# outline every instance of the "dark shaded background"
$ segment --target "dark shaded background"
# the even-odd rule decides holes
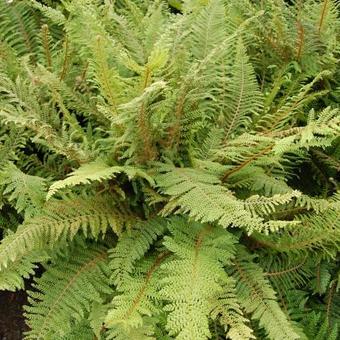
[[[27,330],[24,320],[22,307],[26,302],[26,295],[24,291],[19,291],[14,293],[12,292],[0,292],[0,340],[19,340],[23,339],[23,332]]]

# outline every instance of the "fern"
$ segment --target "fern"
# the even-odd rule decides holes
[[[225,333],[226,337],[228,337],[233,340],[250,339],[255,339],[252,329],[248,325],[249,321],[243,314],[241,307],[236,296],[235,283],[233,279],[229,276],[227,284],[223,286],[224,291],[222,295],[216,302],[216,306],[212,313],[212,318],[219,318],[220,324],[224,326]]]
[[[32,331],[28,332],[26,338],[29,339],[48,339],[55,335],[61,336],[65,335],[67,331],[71,331],[71,320],[81,320],[89,310],[92,302],[103,302],[102,296],[106,294],[110,294],[111,290],[108,285],[108,273],[105,264],[107,255],[105,249],[101,249],[97,247],[91,249],[91,247],[83,249],[77,246],[77,250],[71,254],[71,260],[65,259],[45,272],[41,278],[37,279],[34,286],[35,290],[29,292],[29,301],[31,305],[26,308],[28,323]]]
[[[49,259],[49,257],[46,253],[37,251],[39,252],[33,252],[28,256],[24,258],[19,258],[18,260],[11,263],[4,269],[1,270],[0,275],[0,290],[14,291],[18,289],[24,289],[25,287],[24,280],[35,274],[35,271],[38,267],[37,263],[43,262]]]
[[[339,248],[338,236],[339,230],[338,225],[339,221],[338,216],[339,213],[337,208],[330,208],[317,215],[312,213],[300,216],[299,219],[301,223],[302,229],[296,229],[293,231],[288,231],[280,236],[274,237],[273,240],[268,240],[268,245],[274,248],[280,249],[283,252],[297,252],[316,251],[321,248],[326,256],[334,256],[334,251]],[[305,228],[308,228],[308,233],[305,232]]]
[[[157,219],[146,222],[141,222],[135,226],[129,233],[124,235],[120,238],[116,247],[110,251],[110,267],[112,271],[111,281],[119,288],[120,284],[124,281],[125,277],[131,274],[136,261],[140,260],[149,249],[153,242],[164,232],[165,226],[165,222],[160,219]]]
[[[7,3],[3,0],[0,5],[1,11],[1,23],[2,21],[0,36],[1,41],[5,41],[16,50],[18,54],[23,55],[27,53],[32,55],[33,59],[35,57],[34,52],[37,52],[38,41],[37,40],[38,32],[39,28],[35,20],[31,20],[33,13],[31,9],[24,3]]]
[[[118,295],[112,299],[112,305],[107,314],[105,321],[106,326],[110,329],[108,339],[121,339],[133,336],[144,339],[150,339],[154,331],[153,321],[151,318],[152,315],[157,315],[160,311],[158,306],[152,300],[157,296],[156,287],[160,278],[157,272],[161,263],[169,255],[165,252],[159,255],[151,264],[147,260],[148,268],[144,274],[143,266],[141,266],[140,273],[135,276],[124,276],[124,278],[117,288]]]
[[[243,227],[250,233],[254,230],[267,232],[285,226],[285,222],[275,221],[266,222],[259,215],[253,214],[242,203],[226,188],[221,185],[219,179],[212,175],[193,169],[163,167],[164,174],[159,175],[156,180],[163,193],[167,194],[173,197],[163,209],[161,213],[165,216],[173,212],[178,213],[189,213],[189,215],[197,220],[204,222],[212,222],[217,221],[221,226],[226,227],[230,225]]]
[[[298,339],[299,337],[294,331],[293,327],[290,325],[286,316],[281,310],[276,300],[275,292],[274,291],[267,280],[263,278],[261,269],[256,264],[251,262],[251,257],[242,251],[239,253],[241,258],[234,260],[235,266],[234,276],[237,281],[237,286],[236,286],[238,297],[242,306],[244,307],[247,313],[251,313],[253,318],[259,320],[259,325],[265,329],[269,337],[273,339]]]
[[[24,211],[26,217],[31,217],[36,214],[43,208],[46,184],[45,179],[37,176],[32,176],[25,174],[18,169],[10,162],[3,170],[0,176],[0,185],[4,187],[3,194],[9,196],[8,201],[15,201],[15,208],[19,213]]]
[[[249,63],[244,46],[241,41],[239,41],[236,50],[235,61],[233,69],[231,71],[232,76],[231,76],[229,88],[229,92],[226,99],[228,103],[228,106],[225,115],[225,132],[224,137],[226,141],[230,138],[230,134],[234,131],[243,131],[239,128],[246,128],[253,117],[260,113],[263,105],[262,102],[263,100],[256,81],[254,73],[250,64]]]
[[[232,0],[176,1],[125,0],[107,1],[72,0],[74,1],[0,1],[0,290],[22,290],[29,296],[25,316],[29,330],[21,338],[34,339],[233,339],[338,339],[339,305],[339,155],[339,22],[337,1]]]
[[[112,271],[112,275],[111,280],[115,285],[119,294],[113,299],[105,321],[106,325],[110,329],[108,338],[121,339],[125,337],[136,336],[143,338],[148,338],[154,331],[151,318],[148,320],[158,309],[150,297],[156,294],[155,287],[159,279],[157,272],[161,263],[169,255],[166,252],[160,253],[158,257],[151,262],[147,260],[144,266],[140,266],[138,262],[150,248],[152,244],[165,231],[165,223],[160,219],[156,219],[147,223],[141,223],[133,228],[128,235],[125,235],[119,239],[117,246],[110,253],[110,267]],[[136,264],[138,269],[139,274],[135,275],[136,269]]]
[[[136,177],[140,177],[148,180],[150,184],[153,184],[153,179],[149,176],[142,170],[137,168],[126,166],[127,167],[117,166],[110,167],[104,162],[99,160],[82,166],[78,169],[68,175],[68,178],[53,183],[49,189],[47,196],[47,199],[49,199],[58,191],[63,188],[76,185],[89,183],[93,181],[101,181],[109,179],[115,176],[115,174],[122,172],[126,173],[130,179]]]
[[[108,227],[111,227],[115,232],[119,233],[125,223],[122,217],[122,213],[115,210],[113,205],[98,197],[94,199],[86,199],[60,202],[56,201],[44,210],[44,213],[29,219],[20,226],[15,234],[9,235],[3,239],[0,248],[0,259],[1,267],[6,267],[10,261],[15,261],[33,250],[55,245],[58,241],[66,238],[71,240],[81,229],[85,235],[90,231],[92,237],[98,237],[100,233],[105,233]]]
[[[210,1],[207,6],[202,6],[202,8],[197,16],[195,25],[193,25],[192,48],[192,52],[195,58],[201,60],[207,57],[213,48],[218,44],[223,42],[225,34],[224,28],[225,20],[225,9],[222,1]]]
[[[164,243],[167,248],[175,254],[175,257],[161,266],[166,275],[161,282],[162,287],[160,291],[161,296],[168,302],[166,309],[169,313],[167,326],[170,331],[170,335],[175,335],[179,339],[184,339],[192,337],[196,339],[204,339],[209,337],[210,333],[208,325],[208,316],[212,311],[212,307],[211,302],[223,292],[223,284],[228,280],[222,266],[229,263],[234,251],[233,246],[234,241],[232,237],[220,229],[207,226],[191,224],[189,229],[180,219],[174,219],[169,227],[173,237],[166,237]]]

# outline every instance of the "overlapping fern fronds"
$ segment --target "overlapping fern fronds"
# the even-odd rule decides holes
[[[105,264],[107,257],[106,249],[98,247],[84,247],[78,246],[76,250],[70,254],[70,259],[66,258],[61,260],[54,266],[52,265],[34,285],[35,291],[30,291],[29,296],[30,306],[26,308],[28,324],[32,330],[28,332],[26,339],[50,339],[69,333],[74,326],[71,321],[79,321],[90,311],[92,302],[103,302],[105,295],[111,294],[111,290],[108,284],[108,273]]]
[[[340,286],[338,265],[340,218],[338,171],[340,152],[339,87],[339,7],[336,1],[233,0],[177,1],[124,0],[110,1],[69,0],[57,1],[0,1],[0,290],[25,289],[26,278],[32,282],[26,314],[28,327],[26,339],[222,339],[243,340],[256,338],[277,340],[310,339],[337,339],[340,306],[338,294]]]

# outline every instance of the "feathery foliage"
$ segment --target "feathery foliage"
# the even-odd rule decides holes
[[[105,1],[73,0],[58,1],[15,0],[0,2],[0,290],[25,289],[27,281],[33,282],[27,293],[29,297],[25,312],[28,328],[25,339],[184,339],[270,339],[274,340],[315,339],[337,339],[340,313],[339,290],[340,205],[339,180],[340,133],[339,4],[333,0],[308,0],[302,1],[262,0]]]

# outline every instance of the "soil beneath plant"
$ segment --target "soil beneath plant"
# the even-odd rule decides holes
[[[28,330],[24,320],[23,313],[23,306],[27,301],[26,295],[24,291],[19,291],[14,293],[12,292],[0,292],[0,340],[23,340],[23,333]]]

